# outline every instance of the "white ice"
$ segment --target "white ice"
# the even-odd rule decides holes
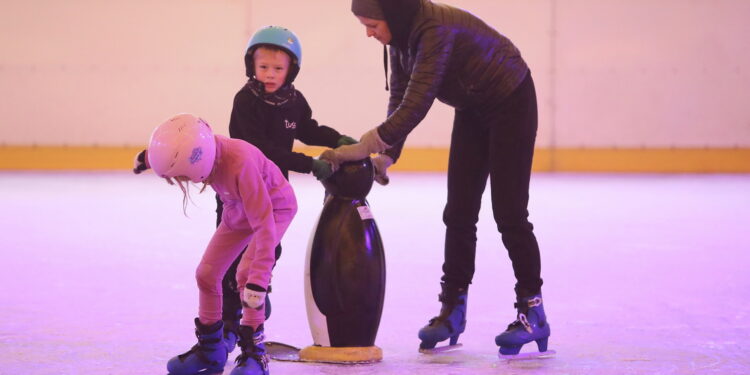
[[[387,263],[387,292],[377,343],[384,350],[384,360],[378,364],[350,366],[271,362],[271,374],[750,374],[750,233],[750,175],[615,175],[533,174],[530,211],[542,252],[545,306],[552,329],[549,348],[558,351],[553,359],[511,362],[498,360],[494,339],[514,318],[513,273],[491,216],[489,194],[485,194],[478,232],[477,271],[469,294],[467,331],[461,336],[462,350],[439,356],[418,354],[417,330],[440,310],[437,298],[443,253],[443,225],[441,219],[446,187],[445,174],[392,174],[389,187],[376,186],[368,198],[384,241]],[[166,361],[194,345],[193,320],[197,312],[197,292],[193,272],[215,225],[213,193],[195,194],[184,217],[180,191],[150,174],[2,172],[0,180],[0,374],[14,375],[73,374],[166,374]],[[268,339],[303,346],[311,344],[303,297],[303,264],[308,238],[322,206],[323,188],[312,176],[291,175],[301,208],[283,241],[284,252],[273,278],[273,315],[266,325]],[[523,351],[535,349],[532,342]]]

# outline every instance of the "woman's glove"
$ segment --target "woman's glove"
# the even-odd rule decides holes
[[[321,154],[320,159],[325,160],[330,162],[335,172],[340,164],[347,161],[353,161],[365,159],[370,156],[370,154],[382,152],[391,147],[381,139],[377,132],[377,128],[373,128],[364,134],[361,138],[359,143],[341,146],[335,149],[330,149]]]
[[[394,163],[393,159],[389,156],[385,154],[379,154],[371,159],[375,170],[375,181],[384,186],[389,183],[389,178],[387,174],[387,169]]]
[[[325,180],[333,174],[333,170],[331,164],[328,162],[323,160],[313,159],[312,162],[312,172],[316,179],[320,181]]]
[[[134,166],[133,171],[135,174],[139,174],[144,171],[151,168],[148,165],[146,158],[146,150],[141,150],[136,156],[134,160]]]
[[[242,301],[243,306],[254,309],[259,310],[262,308],[265,302],[267,293],[266,289],[263,288],[255,284],[248,283],[245,287],[243,292]]]

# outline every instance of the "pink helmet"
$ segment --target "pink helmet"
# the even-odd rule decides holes
[[[184,176],[196,183],[204,181],[212,171],[216,154],[216,142],[210,126],[203,120],[190,114],[178,114],[160,125],[152,132],[147,154],[149,164],[155,173],[161,177],[170,178]]]

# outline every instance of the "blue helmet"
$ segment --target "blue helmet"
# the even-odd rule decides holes
[[[297,36],[291,31],[283,27],[277,26],[267,26],[258,30],[249,41],[245,56],[246,75],[251,78],[254,74],[253,53],[259,46],[267,45],[279,47],[289,55],[291,59],[290,69],[287,78],[286,83],[292,83],[301,68],[301,58],[302,56],[301,45]]]

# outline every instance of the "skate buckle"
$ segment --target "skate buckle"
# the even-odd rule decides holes
[[[264,332],[262,332],[259,334],[253,335],[253,342],[256,347],[265,341],[265,337]]]
[[[531,334],[533,332],[532,328],[529,323],[525,314],[521,313],[519,313],[518,319],[524,327],[527,332]]]
[[[529,308],[536,307],[542,305],[542,298],[540,297],[535,297],[535,298],[528,300],[528,306]]]
[[[259,363],[264,371],[267,371],[268,369],[268,364],[270,359],[270,355],[269,355],[267,353],[260,355],[259,358],[258,357]]]

